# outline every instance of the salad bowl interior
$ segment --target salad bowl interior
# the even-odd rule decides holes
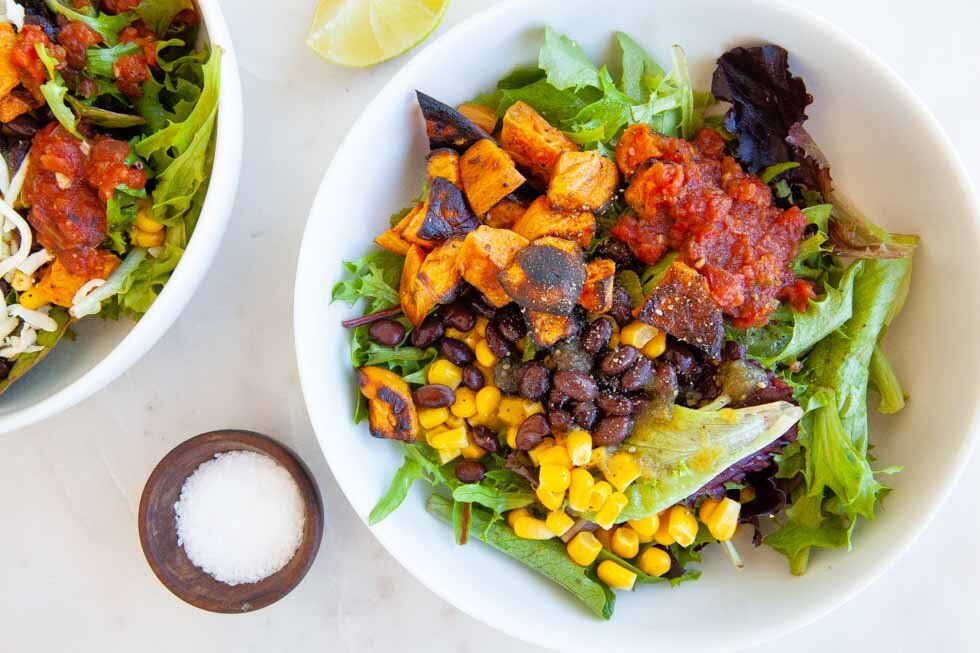
[[[71,324],[74,341],[65,339],[0,397],[0,434],[25,427],[65,410],[96,392],[123,373],[151,348],[177,318],[201,281],[216,253],[227,223],[236,192],[241,160],[243,123],[241,91],[234,48],[218,2],[214,0],[199,0],[197,4],[201,19],[198,47],[209,45],[223,49],[220,74],[219,115],[217,121],[214,163],[211,172],[208,192],[196,227],[178,266],[151,307],[137,323],[128,319],[104,320],[94,316]]]
[[[343,276],[342,263],[372,251],[371,235],[386,228],[388,216],[416,195],[423,177],[427,144],[415,100],[416,89],[455,105],[484,92],[515,66],[535,62],[545,25],[576,39],[595,62],[613,60],[613,31],[625,30],[660,61],[668,61],[671,44],[685,48],[697,89],[708,90],[716,57],[733,46],[776,42],[789,50],[794,73],[803,77],[813,98],[807,127],[832,162],[836,186],[872,219],[889,230],[920,235],[908,304],[888,334],[886,347],[911,399],[900,415],[870,421],[877,467],[904,466],[888,483],[894,489],[874,523],[859,523],[852,551],[816,551],[805,577],[790,576],[785,559],[768,548],[753,549],[745,532],[736,541],[746,566],[737,572],[717,546],[705,555],[702,580],[671,589],[659,585],[619,597],[612,623],[597,620],[554,585],[477,542],[458,548],[449,528],[424,512],[425,488],[415,487],[402,507],[372,530],[393,556],[437,594],[465,612],[518,638],[560,650],[735,650],[782,635],[824,615],[865,588],[904,552],[952,487],[975,441],[980,376],[976,330],[980,324],[977,253],[980,242],[980,212],[974,192],[948,138],[903,81],[865,48],[828,23],[805,12],[768,0],[694,0],[682,4],[624,0],[600,12],[586,0],[546,0],[534,3],[506,2],[456,27],[415,56],[363,112],[327,172],[309,219],[298,268],[295,301],[296,346],[304,394],[315,430],[333,474],[358,514],[365,519],[402,461],[397,449],[371,438],[365,425],[353,425],[354,387],[346,333],[339,322],[355,313],[343,303],[331,304],[329,288]]]

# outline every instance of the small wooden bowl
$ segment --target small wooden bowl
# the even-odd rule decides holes
[[[139,511],[139,534],[144,554],[155,575],[178,598],[201,609],[221,613],[245,613],[265,607],[279,600],[296,587],[311,567],[319,549],[323,528],[323,509],[319,492],[312,476],[298,457],[283,445],[268,437],[254,432],[235,430],[220,430],[196,436],[179,445],[165,456],[150,475],[142,494]],[[216,580],[191,562],[177,542],[176,523],[174,508],[185,480],[200,465],[220,453],[239,450],[250,451],[270,456],[290,473],[298,486],[305,506],[305,524],[302,542],[293,558],[278,572],[258,582],[231,586]]]

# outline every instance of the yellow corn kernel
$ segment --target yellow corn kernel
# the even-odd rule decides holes
[[[51,302],[47,296],[36,288],[33,288],[20,294],[18,300],[21,306],[31,310],[35,310]]]
[[[157,247],[163,244],[165,233],[163,230],[153,233],[147,232],[135,227],[130,233],[131,239],[135,246],[145,248]]]
[[[668,520],[668,532],[675,541],[684,548],[693,543],[696,538],[698,529],[697,521],[689,509],[681,505],[677,505],[670,509]]]
[[[529,451],[528,454],[535,466],[541,466],[540,458],[545,452],[555,446],[554,443],[554,439],[550,437],[545,437],[541,443]]]
[[[642,351],[643,355],[649,358],[654,359],[662,355],[666,349],[666,333],[658,330],[658,334],[643,347]]]
[[[522,405],[526,417],[529,417],[538,414],[544,413],[544,406],[539,402],[522,399]]]
[[[594,483],[592,494],[589,505],[589,511],[593,512],[598,511],[613,492],[612,486],[606,480],[601,480]]]
[[[463,341],[467,333],[452,327],[448,327],[445,332],[445,336],[456,340]]]
[[[472,390],[464,386],[456,389],[455,394],[455,401],[450,410],[456,416],[462,418],[469,418],[476,414],[477,410],[475,401],[476,393]]]
[[[530,512],[525,508],[521,508],[512,510],[507,513],[507,521],[509,526],[513,529],[515,523],[518,518],[531,516]]]
[[[478,460],[484,457],[488,452],[475,443],[471,433],[468,436],[468,443],[466,447],[462,449],[461,453],[464,459],[471,460]]]
[[[576,468],[571,471],[571,476],[568,497],[569,505],[573,511],[584,512],[589,510],[595,484],[594,479],[590,472],[583,468]]]
[[[508,445],[511,449],[517,449],[516,439],[518,432],[518,428],[514,426],[510,426],[507,430],[506,440]]]
[[[637,320],[630,323],[623,327],[620,332],[620,340],[622,344],[629,345],[641,350],[652,340],[657,336],[659,330],[654,327]]]
[[[604,475],[609,482],[619,491],[623,491],[634,481],[640,476],[640,468],[634,456],[626,452],[618,452],[610,457],[604,469]]]
[[[538,462],[539,466],[548,465],[556,465],[571,469],[572,465],[566,446],[561,446],[557,444],[548,448],[541,453],[538,457]]]
[[[476,409],[478,415],[483,418],[489,418],[495,415],[500,405],[502,395],[500,391],[497,387],[488,385],[482,388],[477,392],[475,397]]]
[[[563,493],[569,488],[570,482],[570,472],[568,468],[560,465],[550,464],[545,464],[540,467],[539,474],[540,487],[549,492],[559,492]]]
[[[646,574],[650,576],[659,577],[668,572],[671,566],[671,559],[669,554],[662,549],[655,547],[649,547],[644,551],[639,560],[637,566]]]
[[[564,501],[564,492],[553,492],[539,486],[536,491],[536,496],[544,507],[552,511],[559,510],[562,508]]]
[[[445,359],[437,359],[429,368],[427,376],[429,384],[439,384],[447,386],[454,390],[459,387],[462,380],[462,370],[457,366]]]
[[[486,337],[486,329],[490,321],[485,317],[479,316],[476,321],[475,330],[481,339]]]
[[[589,463],[592,453],[592,437],[587,431],[579,430],[574,430],[567,435],[566,446],[571,462],[574,466],[583,466]]]
[[[613,330],[610,342],[608,346],[610,350],[615,350],[619,345],[621,341],[621,332],[617,322],[614,320],[610,320]]]
[[[524,407],[521,398],[508,396],[502,398],[499,405],[498,414],[499,418],[507,424],[513,426],[520,426],[527,417],[524,411]]]
[[[439,408],[423,408],[418,411],[419,422],[423,428],[431,429],[446,422],[449,416],[449,412],[448,408],[443,407]]]
[[[636,579],[636,574],[630,571],[617,563],[610,560],[605,560],[599,564],[597,571],[599,578],[608,586],[613,589],[632,590]]]
[[[737,528],[741,504],[727,497],[719,501],[713,501],[713,506],[706,512],[705,507],[709,500],[705,501],[699,514],[702,522],[707,526],[713,537],[720,541],[730,540],[734,535]]]
[[[604,529],[600,529],[595,530],[594,535],[604,548],[611,550],[611,544],[612,530]]]
[[[545,522],[548,527],[556,536],[561,537],[576,523],[566,512],[559,510],[549,512],[546,518]]]
[[[450,429],[436,435],[431,438],[432,446],[437,449],[449,451],[456,450],[457,454],[469,444],[468,436],[466,426]]]
[[[470,347],[471,351],[475,350],[480,341],[480,336],[474,331],[476,330],[471,330],[465,334],[465,337],[461,340]]]
[[[740,503],[744,504],[752,502],[756,497],[756,489],[752,486],[748,485],[740,489],[739,499]]]
[[[611,540],[611,549],[615,554],[624,559],[633,559],[638,553],[640,544],[638,535],[633,529],[628,526],[621,526],[614,531]]]
[[[591,453],[588,465],[595,467],[601,467],[605,462],[607,458],[607,448],[600,446],[593,449]]]
[[[485,339],[478,342],[475,348],[475,355],[478,362],[482,365],[489,368],[493,367],[497,362],[497,358],[490,348],[486,340]]]
[[[628,524],[636,531],[641,540],[641,544],[653,541],[653,538],[659,527],[659,517],[655,514],[641,519],[628,520]]]
[[[698,513],[698,518],[703,522],[707,522],[715,508],[719,505],[720,501],[710,498],[706,498],[700,505]]]
[[[654,542],[663,546],[669,546],[675,543],[675,540],[669,531],[669,519],[670,509],[666,509],[658,515],[658,528],[654,535]]]
[[[444,425],[440,425],[430,429],[425,429],[424,432],[426,441],[430,446],[434,446],[432,443],[435,436],[439,434],[443,433],[448,430]]]
[[[547,540],[554,537],[554,533],[550,530],[544,521],[530,516],[516,518],[513,528],[515,533],[519,538],[531,540]]]
[[[149,211],[142,210],[138,210],[135,222],[135,225],[137,229],[146,233],[156,233],[161,231],[165,228],[162,223],[155,220],[150,216]]]
[[[600,527],[608,529],[613,525],[628,502],[627,496],[619,492],[612,492],[595,515],[595,521]]]
[[[450,414],[446,420],[445,425],[449,428],[458,428],[465,425],[467,423],[464,419],[453,414]]]
[[[590,566],[598,556],[602,548],[602,544],[593,533],[586,531],[580,531],[567,543],[566,550],[570,558],[575,563],[580,566]]]
[[[460,456],[462,450],[456,449],[451,450],[441,449],[437,449],[438,456],[441,464],[446,464],[450,462]]]

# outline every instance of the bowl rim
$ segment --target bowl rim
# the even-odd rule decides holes
[[[303,275],[319,254],[313,241],[314,220],[329,207],[328,183],[354,146],[354,137],[367,123],[370,112],[365,109],[351,125],[324,174],[305,227],[298,261],[294,295],[294,338],[301,388],[311,423],[327,463],[347,501],[353,505],[342,480],[349,472],[340,460],[331,460],[326,433],[330,418],[318,402],[316,391],[319,383],[306,363],[307,339],[317,333],[306,326],[312,322],[314,312],[307,300],[306,286],[314,282]],[[969,462],[980,438],[980,395],[979,391],[970,412],[969,428],[957,452],[952,453],[957,463],[938,493],[940,498],[898,545],[890,548],[850,587],[796,618],[773,625],[764,632],[746,635],[729,640],[724,649],[730,651],[742,650],[782,638],[819,620],[846,604],[876,581],[900,559],[925,531],[949,496]],[[939,120],[906,80],[868,46],[828,19],[806,8],[791,4],[786,0],[742,0],[787,15],[793,20],[808,24],[857,51],[876,76],[884,78],[919,114],[930,131],[929,136],[941,146],[940,155],[948,161],[963,189],[973,221],[980,226],[980,196],[959,154]],[[482,24],[502,15],[519,10],[526,0],[504,0],[464,19],[426,45],[400,68],[367,105],[371,106],[436,56],[446,43],[478,30]],[[386,532],[368,524],[367,515],[355,509],[357,516],[388,553],[419,582],[441,599],[475,620],[524,642],[550,649],[553,645],[528,633],[506,631],[486,619],[478,612],[457,604],[452,594],[414,567],[397,546],[397,534]]]
[[[208,191],[200,214],[207,217],[199,221],[180,262],[154,303],[147,312],[103,359],[72,383],[34,404],[0,416],[0,435],[35,423],[64,411],[93,395],[124,373],[152,348],[182,313],[215,258],[229,220],[236,195],[241,166],[244,134],[244,120],[241,84],[234,44],[219,2],[215,0],[197,0],[210,43],[223,48],[215,154]]]

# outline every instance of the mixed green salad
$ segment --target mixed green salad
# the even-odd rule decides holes
[[[615,33],[618,60],[597,68],[574,40],[546,28],[537,65],[515,69],[491,91],[455,108],[418,93],[430,147],[422,192],[375,241],[382,249],[345,265],[346,278],[333,288],[332,299],[363,307],[363,316],[349,320],[358,389],[354,420],[368,420],[372,436],[395,441],[405,460],[369,517],[376,524],[398,508],[418,479],[434,490],[426,504],[432,516],[452,526],[458,544],[476,538],[563,586],[599,617],[611,617],[617,588],[697,579],[703,548],[715,543],[741,568],[733,537],[739,532],[787,557],[792,574],[804,574],[816,549],[850,549],[858,522],[872,519],[888,491],[882,477],[900,470],[876,466],[869,437],[868,412],[897,413],[907,399],[881,344],[907,296],[916,237],[889,233],[866,220],[834,189],[828,161],[803,127],[812,99],[781,46],[737,47],[719,57],[710,90],[694,90],[683,50],[674,45],[670,69],[663,68],[627,34]]]

